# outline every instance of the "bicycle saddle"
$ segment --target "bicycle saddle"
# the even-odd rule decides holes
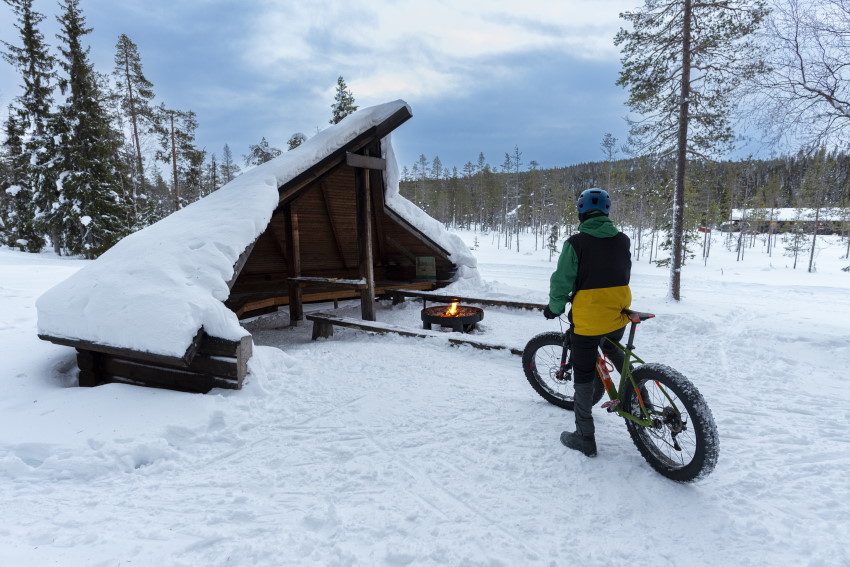
[[[632,322],[638,323],[654,317],[656,315],[649,313],[635,311],[628,309],[623,309],[622,313],[628,316]]]

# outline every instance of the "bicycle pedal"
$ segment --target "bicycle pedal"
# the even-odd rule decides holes
[[[612,413],[616,412],[618,410],[620,403],[620,399],[614,399],[616,400],[611,400],[604,403],[600,406],[604,409],[606,409],[607,412]]]

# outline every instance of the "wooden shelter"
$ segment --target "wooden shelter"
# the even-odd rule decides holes
[[[288,307],[292,326],[304,323],[304,302],[360,298],[362,319],[375,320],[374,299],[389,289],[430,290],[449,284],[457,269],[449,252],[388,205],[384,157],[389,134],[413,115],[404,103],[377,123],[351,137],[278,186],[278,203],[264,231],[239,255],[228,283],[230,293],[224,304],[241,319]],[[204,393],[215,387],[241,389],[251,351],[250,335],[234,341],[210,336],[201,327],[182,356],[166,355],[40,331],[40,339],[77,348],[81,386],[93,386],[109,382],[120,382]]]
[[[386,163],[382,156],[382,138],[412,116],[406,106],[398,112],[279,188],[280,202],[267,229],[244,254],[244,262],[240,261],[227,305],[242,318],[274,310],[280,305],[288,305],[292,324],[301,324],[303,317],[302,303],[361,297],[363,319],[374,320],[373,298],[389,288],[432,289],[449,282],[456,269],[447,251],[386,205],[385,169]],[[430,278],[417,279],[417,262],[432,264],[435,268]]]

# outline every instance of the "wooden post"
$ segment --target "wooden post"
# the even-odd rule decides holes
[[[357,170],[356,197],[357,223],[357,234],[359,249],[359,261],[360,275],[366,282],[366,288],[360,291],[362,320],[376,321],[374,301],[375,291],[372,240],[372,203],[370,185],[370,169],[361,168]]]
[[[290,204],[284,205],[284,217],[286,225],[287,239],[287,255],[289,259],[290,277],[301,277],[300,248],[300,239],[297,213],[293,212]],[[302,292],[300,284],[290,281],[288,283],[290,326],[302,326],[304,322],[302,300]]]

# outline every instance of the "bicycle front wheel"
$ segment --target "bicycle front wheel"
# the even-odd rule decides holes
[[[561,369],[561,362],[564,345],[564,333],[556,332],[546,332],[537,335],[530,340],[524,349],[522,360],[525,375],[529,383],[540,396],[550,403],[567,410],[573,410],[574,402],[574,385],[572,373]],[[600,401],[604,393],[604,387],[597,373],[594,380],[593,405]],[[566,360],[569,361],[569,344],[568,349]]]
[[[657,364],[645,364],[636,369],[632,374],[638,389],[627,387],[622,396],[622,408],[637,417],[643,417],[640,406],[641,398],[653,422],[653,426],[645,427],[626,418],[626,426],[634,443],[644,458],[657,472],[670,479],[682,482],[691,482],[707,476],[714,468],[718,459],[719,439],[712,413],[696,387],[684,376],[668,366]]]

